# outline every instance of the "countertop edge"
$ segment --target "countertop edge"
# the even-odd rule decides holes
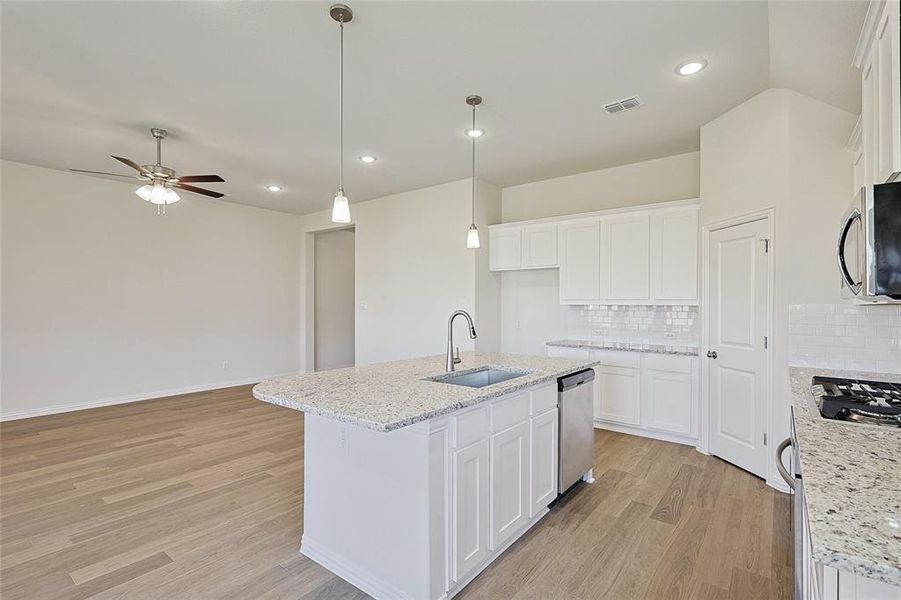
[[[563,376],[596,366],[600,363],[596,361],[587,361],[583,365],[554,372],[536,379],[531,379],[526,382],[510,384],[500,389],[496,389],[463,402],[459,402],[441,409],[428,411],[407,419],[385,423],[365,420],[315,407],[301,402],[285,401],[273,395],[266,394],[257,391],[258,383],[252,390],[252,394],[255,399],[274,405],[320,416],[381,432],[389,432],[418,423],[439,417],[520,391],[551,382]],[[485,389],[492,387],[488,385]]]
[[[587,340],[556,340],[547,342],[544,344],[549,347],[555,347],[612,351],[645,353],[652,354],[682,356],[699,356],[699,347],[688,344],[649,344],[650,347],[643,347],[639,344],[634,345],[637,347],[620,346],[615,343],[592,342]],[[691,350],[683,350],[680,348],[691,348]]]

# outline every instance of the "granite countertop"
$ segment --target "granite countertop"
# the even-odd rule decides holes
[[[693,356],[698,356],[698,345],[663,344],[636,342],[599,341],[579,340],[559,340],[547,342],[546,346],[587,349],[594,349],[650,353]]]
[[[441,355],[289,376],[264,381],[252,388],[254,397],[262,401],[339,420],[379,431],[390,431],[445,414],[542,383],[555,381],[559,377],[593,366],[596,362],[577,359],[540,357],[505,354],[462,352],[462,363],[457,365],[457,374],[487,366],[498,368],[529,371],[526,375],[480,388],[474,388],[426,380],[430,377],[439,377],[445,375],[445,356]]]
[[[896,585],[901,585],[901,429],[828,420],[820,416],[810,389],[812,376],[817,375],[900,382],[901,375],[897,375],[791,367],[790,371],[795,429],[799,447],[802,476],[814,559],[832,567]]]

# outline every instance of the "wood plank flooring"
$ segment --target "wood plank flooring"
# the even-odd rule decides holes
[[[302,525],[303,415],[254,400],[247,386],[0,424],[0,595],[4,600],[99,599],[146,599],[367,598],[365,594],[298,553]],[[699,454],[693,448],[596,430],[597,465],[594,485],[582,485],[555,505],[553,511],[456,597],[467,600],[488,598],[545,599],[791,598],[792,578],[789,500],[756,478],[717,459]]]

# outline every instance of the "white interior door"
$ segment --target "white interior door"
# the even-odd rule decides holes
[[[767,251],[768,219],[763,219],[712,231],[709,236],[707,329],[709,346],[706,350],[708,371],[709,427],[711,453],[761,477],[766,477],[766,450],[764,439],[766,429],[767,367],[765,341],[767,330],[768,271],[769,265]]]

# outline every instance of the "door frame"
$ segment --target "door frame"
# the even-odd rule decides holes
[[[765,410],[765,432],[767,440],[767,450],[775,446],[772,438],[773,426],[772,420],[774,412],[773,408],[774,340],[774,307],[775,285],[774,259],[777,246],[775,238],[775,207],[768,208],[704,224],[702,228],[700,320],[701,320],[701,343],[698,354],[700,365],[700,381],[701,391],[700,422],[697,450],[709,456],[710,424],[709,369],[705,354],[709,344],[710,327],[708,322],[709,290],[710,238],[712,232],[735,226],[763,220],[767,222],[767,238],[769,242],[767,257],[767,283],[765,328],[768,344],[766,361]],[[767,483],[773,487],[774,461],[767,460],[764,474]]]

